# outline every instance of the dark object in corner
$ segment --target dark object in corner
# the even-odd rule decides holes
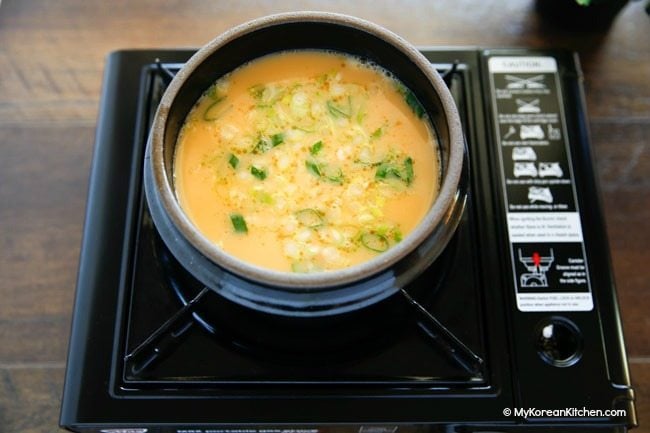
[[[593,0],[587,5],[581,5],[575,0],[536,0],[536,10],[545,21],[555,27],[567,30],[584,31],[604,31],[608,29],[618,14],[629,2],[628,0]]]

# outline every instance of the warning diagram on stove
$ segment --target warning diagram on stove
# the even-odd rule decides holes
[[[583,240],[582,230],[566,130],[557,66],[554,58],[545,56],[533,57],[494,56],[488,59],[491,82],[494,119],[502,177],[502,182],[514,283],[518,308],[522,311],[587,311],[593,308],[588,268]]]

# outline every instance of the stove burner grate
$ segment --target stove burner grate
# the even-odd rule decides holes
[[[157,366],[182,348],[191,330],[197,328],[225,346],[258,359],[282,362],[288,365],[307,362],[312,365],[321,365],[351,362],[370,353],[378,353],[408,333],[416,333],[441,359],[446,359],[456,373],[446,376],[453,381],[466,379],[472,384],[485,380],[486,370],[484,360],[427,308],[427,298],[411,288],[399,292],[376,306],[367,307],[360,313],[343,314],[334,319],[290,319],[252,311],[226,300],[194,279],[176,260],[153,229],[150,249],[164,282],[158,289],[172,292],[181,303],[179,308],[158,321],[159,327],[137,337],[131,337],[123,358],[125,380],[130,381],[148,380],[157,377]],[[159,101],[166,88],[183,65],[179,63],[164,63],[157,60],[147,69],[150,73],[148,99],[144,109],[145,137],[152,122]],[[445,252],[420,279],[435,281],[435,291],[427,281],[423,285],[430,295],[437,291],[447,272],[448,264],[453,258],[456,243],[453,239]],[[462,78],[458,60],[437,69],[452,92],[461,92],[459,82]],[[145,202],[141,197],[141,224],[146,228],[152,225]],[[308,332],[295,331],[308,328]],[[443,372],[439,379],[446,377]]]

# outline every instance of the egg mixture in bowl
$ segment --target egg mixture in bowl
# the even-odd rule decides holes
[[[163,94],[152,123],[145,158],[143,177],[148,209],[164,247],[195,282],[240,305],[266,313],[295,317],[331,316],[356,311],[394,295],[420,275],[444,252],[463,214],[468,184],[464,143],[460,119],[451,93],[430,62],[413,46],[390,31],[358,18],[323,12],[293,12],[260,18],[230,29],[201,48],[181,68]]]
[[[349,267],[371,259],[395,246],[417,226],[437,196],[440,182],[440,166],[437,141],[429,119],[414,93],[382,67],[349,55],[324,50],[300,50],[276,53],[251,61],[216,81],[203,95],[187,116],[178,137],[174,160],[174,187],[181,207],[198,230],[223,251],[252,264],[278,271],[301,273],[321,272]]]

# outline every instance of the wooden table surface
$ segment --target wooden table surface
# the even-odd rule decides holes
[[[636,388],[641,425],[639,432],[650,430],[650,289],[650,82],[650,21],[640,1],[628,4],[607,32],[563,30],[538,18],[532,0],[486,1],[463,0],[382,2],[372,1],[169,1],[5,0],[0,7],[0,432],[56,432],[85,203],[103,70],[107,53],[118,48],[197,47],[228,28],[249,19],[276,12],[302,9],[325,10],[346,13],[365,18],[391,29],[416,45],[561,47],[577,51],[582,59],[591,132],[633,381]]]

